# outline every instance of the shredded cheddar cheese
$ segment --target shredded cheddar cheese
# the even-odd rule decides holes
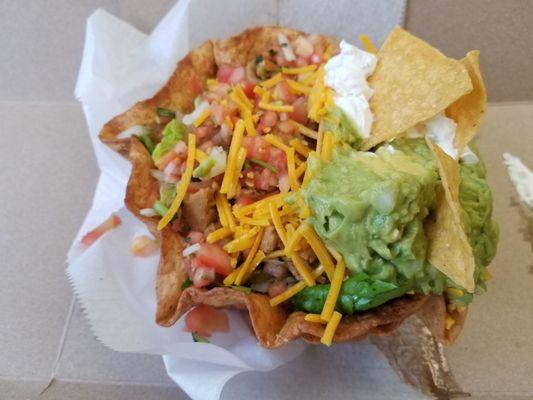
[[[287,82],[290,88],[294,92],[297,94],[300,93],[305,95],[309,95],[311,91],[311,87],[308,86],[290,79],[288,79]]]
[[[235,284],[240,285],[244,283],[244,279],[250,268],[253,260],[260,245],[264,232],[264,228],[260,228],[256,236],[252,246],[249,253],[241,267],[239,267],[239,272],[235,280]]]
[[[290,257],[296,269],[300,275],[307,286],[315,286],[315,280],[307,263],[295,252],[289,254]]]
[[[342,316],[339,312],[335,311],[332,315],[332,316],[327,323],[325,330],[324,328],[324,333],[320,340],[323,345],[330,346],[332,343],[332,341],[336,330],[342,318]]]
[[[194,167],[196,148],[196,137],[192,134],[188,134],[188,152],[186,164],[186,168],[176,188],[176,195],[167,213],[158,223],[157,229],[162,230],[172,219],[177,212],[185,196],[189,184],[191,180]]]
[[[360,34],[359,37],[360,42],[362,43],[368,53],[377,54],[377,50],[370,38],[370,37],[365,34]]]
[[[195,160],[199,162],[200,163],[207,158],[208,158],[207,154],[201,150],[200,149],[196,149],[195,158]]]
[[[307,163],[303,162],[298,167],[295,172],[296,177],[298,180],[301,176],[301,175],[305,173],[307,169]],[[303,183],[302,184],[303,186]]]
[[[261,100],[258,105],[261,109],[280,112],[287,112],[289,113],[294,112],[294,106],[290,105],[286,105],[267,103]]]
[[[277,209],[272,202],[271,204],[270,202],[269,207],[270,215],[274,226],[278,235],[284,246],[288,245],[287,244],[287,234],[283,226]]]
[[[323,160],[327,161],[331,160],[333,149],[333,137],[332,133],[329,131],[324,134],[324,136],[321,157]]]
[[[233,253],[239,251],[245,250],[251,247],[253,243],[255,237],[259,231],[260,227],[255,227],[251,229],[251,230],[230,242],[225,245],[224,249],[230,253]]]
[[[323,265],[326,273],[330,282],[333,280],[335,267],[333,261],[330,256],[326,248],[312,227],[309,224],[305,223],[301,225],[303,226],[302,235],[313,251],[316,255],[321,265]]]
[[[230,147],[227,164],[220,190],[220,193],[228,193],[230,185],[234,176],[238,153],[241,146],[244,130],[244,124],[242,120],[238,120],[235,128]]]
[[[250,110],[254,107],[252,103],[246,95],[243,90],[242,86],[239,84],[235,86],[234,91],[235,92],[237,96],[246,107],[246,108]]]
[[[310,313],[305,315],[304,320],[310,322],[324,324],[328,322],[323,320],[319,314],[314,314]]]
[[[291,148],[283,143],[283,142],[273,135],[272,134],[268,134],[265,136],[265,140],[274,146],[282,150],[287,153],[287,152],[291,150]]]
[[[297,75],[312,72],[318,68],[315,64],[310,64],[310,65],[303,67],[292,68],[286,67],[282,67],[282,73],[289,75]]]
[[[295,149],[295,151],[301,155],[306,158],[309,156],[310,150],[301,140],[297,139],[292,139],[289,144]]]
[[[281,257],[285,256],[285,251],[283,250],[276,250],[266,255],[265,260],[278,258]]]
[[[226,285],[230,285],[234,284],[236,278],[239,272],[237,268],[233,271],[228,276],[227,275],[223,281],[223,284]]]
[[[233,234],[232,230],[230,228],[226,227],[222,227],[212,232],[207,236],[206,241],[209,243],[214,243],[229,236]]]
[[[242,112],[246,131],[249,137],[250,136],[255,136],[256,134],[254,126],[254,123],[251,112],[248,110]]]
[[[292,148],[288,148],[286,152],[287,164],[287,169],[289,177],[290,186],[293,191],[297,191],[298,189],[298,183],[297,178],[295,172],[295,158],[294,149]]]
[[[257,95],[261,96],[268,92],[267,91],[267,90],[261,87],[256,85],[253,90],[253,92]]]
[[[321,318],[326,321],[329,321],[333,314],[341,288],[344,277],[345,271],[345,264],[343,260],[338,261],[333,274],[333,278],[331,281],[330,289],[329,289],[323,309],[321,314]]]
[[[228,199],[234,198],[237,193],[241,172],[245,162],[246,158],[247,150],[241,147],[238,152],[235,164],[235,168],[227,195]]]
[[[278,73],[271,78],[267,80],[260,83],[260,85],[264,88],[270,88],[274,86],[281,81],[282,77],[282,73]]]
[[[210,115],[211,114],[211,110],[212,109],[208,108],[207,109],[203,111],[193,123],[195,127],[199,127]]]
[[[290,287],[285,291],[279,295],[274,297],[270,301],[270,306],[276,306],[286,301],[301,291],[306,287],[306,281],[300,281]],[[324,271],[323,266],[319,265],[312,273],[313,280],[322,275]]]
[[[224,119],[224,121],[226,125],[230,131],[233,131],[234,127],[233,123],[228,115]]]

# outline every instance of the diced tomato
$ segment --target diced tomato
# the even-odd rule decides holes
[[[247,81],[243,83],[243,90],[245,94],[248,98],[252,99],[255,97],[254,88],[255,85],[252,83],[248,81]]]
[[[135,256],[140,257],[147,257],[155,254],[159,247],[155,240],[145,235],[141,235],[134,238],[132,244],[130,248],[130,252]]]
[[[236,198],[236,203],[241,206],[243,206],[251,204],[255,202],[254,198],[247,196],[240,196]]]
[[[307,110],[307,100],[306,98],[302,96],[303,97],[299,97],[293,102],[294,112],[290,113],[289,114],[289,118],[295,121],[305,125],[308,121]]]
[[[209,285],[214,282],[216,275],[214,269],[209,267],[198,266],[192,269],[192,275],[191,279],[193,282],[194,287],[201,288]],[[194,259],[193,262],[194,265]]]
[[[296,65],[296,67],[304,67],[308,65],[308,59],[300,56],[298,56],[295,63]]]
[[[251,139],[244,145],[247,145],[247,158],[254,158],[263,161],[268,162],[270,155],[270,151],[271,145],[261,136],[254,136],[249,138]]]
[[[289,121],[283,121],[278,124],[278,128],[280,132],[288,135],[292,135],[296,132],[296,128],[294,124]]]
[[[323,60],[323,54],[319,53],[321,54],[315,52],[315,53],[312,54],[310,58],[310,62],[313,64],[318,64],[322,62]]]
[[[232,84],[236,84],[241,82],[245,80],[246,76],[245,72],[245,68],[241,66],[235,68],[229,77],[228,82],[228,83]]]
[[[269,285],[268,290],[268,294],[270,297],[274,297],[279,295],[285,291],[286,291],[288,287],[286,282],[284,281],[274,281]]]
[[[285,104],[291,104],[295,101],[296,97],[297,96],[293,93],[292,93],[288,84],[285,80],[283,80],[277,84],[274,89],[274,95],[275,99],[276,97],[280,100]]]
[[[159,170],[164,171],[169,164],[174,161],[179,159],[179,155],[176,152],[172,151],[168,151],[168,152],[156,161],[155,160],[155,165]]]
[[[264,167],[260,172],[254,175],[254,187],[261,190],[270,191],[276,186],[277,182],[277,175],[272,171]]]
[[[225,64],[225,65],[220,66],[217,72],[217,79],[221,82],[227,83],[234,84],[241,82],[245,80],[245,69],[241,66],[237,67],[233,67],[229,65]]]
[[[279,171],[277,172],[283,173],[287,171],[287,164],[286,153],[283,151],[279,149],[275,148],[271,148],[270,155],[268,162],[268,163],[274,167]]]
[[[223,311],[208,305],[200,304],[187,313],[185,317],[185,331],[209,337],[216,332],[229,332],[229,319],[226,313]]]
[[[110,217],[97,227],[86,234],[84,236],[81,240],[81,243],[86,246],[90,246],[97,240],[105,233],[115,228],[121,224],[121,218],[114,214],[111,214]]]
[[[235,68],[227,64],[223,64],[218,68],[217,75],[217,80],[220,82],[227,83],[229,80],[229,78],[233,72],[234,69]]]
[[[186,238],[186,242],[189,243],[189,242],[193,244],[199,243],[203,240],[204,236],[202,232],[194,231],[190,231]]]
[[[214,269],[218,273],[224,276],[229,275],[233,270],[230,257],[226,252],[216,245],[207,243],[202,243],[200,249],[195,254],[195,258],[197,262],[203,266],[210,267]]]
[[[258,128],[261,133],[264,132],[264,129],[270,127],[274,127],[277,122],[278,118],[277,113],[273,111],[268,110],[264,112],[264,113],[261,117],[260,122],[259,120]]]
[[[177,158],[175,159],[169,163],[167,165],[163,171],[165,175],[165,180],[167,180],[174,175],[176,175],[176,173],[178,170],[179,165],[178,164],[179,160]]]

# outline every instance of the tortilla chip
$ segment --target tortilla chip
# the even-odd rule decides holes
[[[187,56],[178,63],[175,71],[165,85],[152,98],[139,102],[127,111],[115,117],[104,125],[99,135],[100,140],[127,158],[130,138],[119,139],[118,135],[125,130],[133,126],[140,125],[149,128],[156,126],[155,118],[158,106],[184,113],[192,112],[195,97],[204,90],[206,79],[214,76],[216,71],[212,43],[208,41],[196,49],[192,50]]]
[[[385,355],[391,366],[403,380],[432,398],[450,398],[463,393],[450,370],[443,349],[442,344],[445,339],[445,328],[444,319],[446,315],[446,308],[443,296],[433,295],[428,299],[420,310],[411,316],[396,330],[386,337],[372,337],[371,342]]]
[[[468,309],[464,309],[466,310],[460,312],[456,311],[451,312],[450,316],[454,319],[455,323],[449,330],[445,330],[443,343],[450,344],[454,342],[460,334],[463,328],[468,313]]]
[[[259,27],[246,30],[236,36],[223,40],[217,40],[213,41],[214,51],[214,57],[217,65],[227,64],[234,65],[245,65],[252,60],[253,62],[256,56],[268,50],[274,46],[278,47],[278,34],[282,34],[286,36],[289,41],[294,40],[296,37],[306,33],[288,28],[271,26]],[[325,50],[329,44],[338,48],[338,40],[321,34],[318,38]]]
[[[369,83],[374,91],[370,104],[374,117],[374,122],[371,134],[362,144],[362,150],[367,150],[384,141],[392,139],[420,122],[428,119],[443,111],[451,104],[472,90],[472,84],[466,68],[458,61],[447,57],[425,42],[409,33],[398,26],[389,35],[378,54],[378,61],[375,72],[369,79]]]
[[[196,305],[203,304],[222,308],[247,309],[254,332],[260,344],[268,348],[278,348],[290,341],[300,338],[315,344],[319,343],[324,331],[325,325],[305,321],[305,312],[290,312],[282,306],[270,307],[268,296],[254,293],[249,294],[226,287],[221,287],[208,290],[190,287],[183,292],[179,300],[174,319],[178,318]],[[415,295],[398,298],[370,311],[363,312],[355,316],[344,316],[337,329],[333,340],[337,342],[344,342],[361,340],[370,335],[386,335],[398,327],[406,318],[420,310],[430,296]]]
[[[428,244],[427,257],[430,263],[456,283],[471,293],[475,290],[474,274],[475,262],[472,249],[470,245],[461,221],[461,206],[459,200],[460,167],[457,161],[450,157],[438,146],[426,138],[428,145],[437,159],[442,186],[437,188],[437,206],[426,227],[426,234],[428,238]]]
[[[487,96],[485,86],[481,74],[479,63],[479,51],[475,50],[469,52],[460,62],[466,67],[472,82],[473,88],[472,92],[462,97],[449,106],[445,114],[457,123],[457,126],[454,143],[460,154],[466,145],[473,139],[477,132],[486,110]]]
[[[133,136],[131,139],[129,158],[132,164],[132,169],[130,177],[128,181],[124,203],[126,207],[138,218],[145,223],[153,234],[160,236],[156,228],[158,219],[153,217],[146,217],[140,214],[140,210],[146,208],[152,208],[155,201],[159,199],[159,192],[157,180],[151,175],[150,170],[155,168],[151,155],[139,139]]]
[[[182,252],[185,246],[183,239],[176,233],[171,230],[169,226],[161,231],[161,255],[156,278],[156,296],[157,300],[156,319],[156,323],[162,326],[171,326],[177,321],[178,317],[176,313],[179,299],[182,292],[182,285],[188,279],[188,275],[183,263]]]

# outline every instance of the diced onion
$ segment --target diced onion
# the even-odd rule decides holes
[[[173,161],[171,161],[165,168],[163,172],[166,178],[173,174],[177,166],[177,161],[175,160]]]
[[[152,169],[151,168],[150,173],[153,177],[159,181],[164,181],[165,179],[165,174],[161,171],[156,169]]]
[[[295,41],[295,53],[299,56],[306,58],[307,58],[313,54],[314,48],[312,43],[303,36],[299,36]]]
[[[215,164],[211,169],[208,174],[204,179],[209,179],[224,173],[226,167],[227,157],[226,153],[222,147],[218,146],[212,148],[209,153],[209,157],[215,160]]]
[[[139,136],[145,133],[145,129],[143,126],[139,125],[134,125],[119,133],[117,136],[118,139],[123,139],[131,137],[133,135]]]
[[[204,100],[199,104],[198,105],[192,113],[183,116],[182,121],[184,124],[188,125],[192,125],[195,120],[207,109],[209,108],[209,104],[208,102]]]
[[[145,208],[140,210],[139,211],[140,215],[147,217],[154,217],[160,215],[152,208]]]
[[[283,53],[284,58],[288,61],[295,61],[296,59],[295,55],[290,45],[286,36],[279,32],[278,37],[278,42],[280,46]]]
[[[196,243],[192,245],[185,248],[182,253],[184,257],[187,257],[195,253],[200,250],[200,244]]]

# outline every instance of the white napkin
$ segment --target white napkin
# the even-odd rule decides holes
[[[307,346],[302,342],[293,342],[279,350],[265,350],[257,345],[257,341],[241,312],[229,311],[230,333],[212,336],[211,344],[193,343],[190,334],[183,331],[183,320],[170,328],[162,328],[154,323],[155,307],[155,280],[158,257],[142,258],[133,257],[128,250],[134,236],[148,233],[144,225],[123,208],[123,200],[130,169],[129,163],[97,140],[98,131],[107,120],[131,107],[135,102],[151,96],[168,79],[176,64],[190,49],[208,38],[225,37],[252,26],[278,23],[310,31],[342,35],[353,42],[359,33],[368,33],[379,44],[393,27],[403,22],[404,0],[393,0],[377,4],[373,0],[321,2],[317,0],[253,1],[228,0],[223,2],[204,0],[180,0],[148,36],[103,10],[97,10],[88,18],[84,50],[75,93],[82,104],[94,150],[101,173],[91,209],[85,219],[68,253],[67,273],[96,337],[108,347],[120,351],[162,354],[169,376],[193,399],[218,399],[225,383],[234,375],[247,370],[270,370],[298,356]],[[108,217],[114,211],[122,220],[120,227],[106,234],[88,249],[80,244],[81,237]],[[346,24],[339,24],[339,17]]]

